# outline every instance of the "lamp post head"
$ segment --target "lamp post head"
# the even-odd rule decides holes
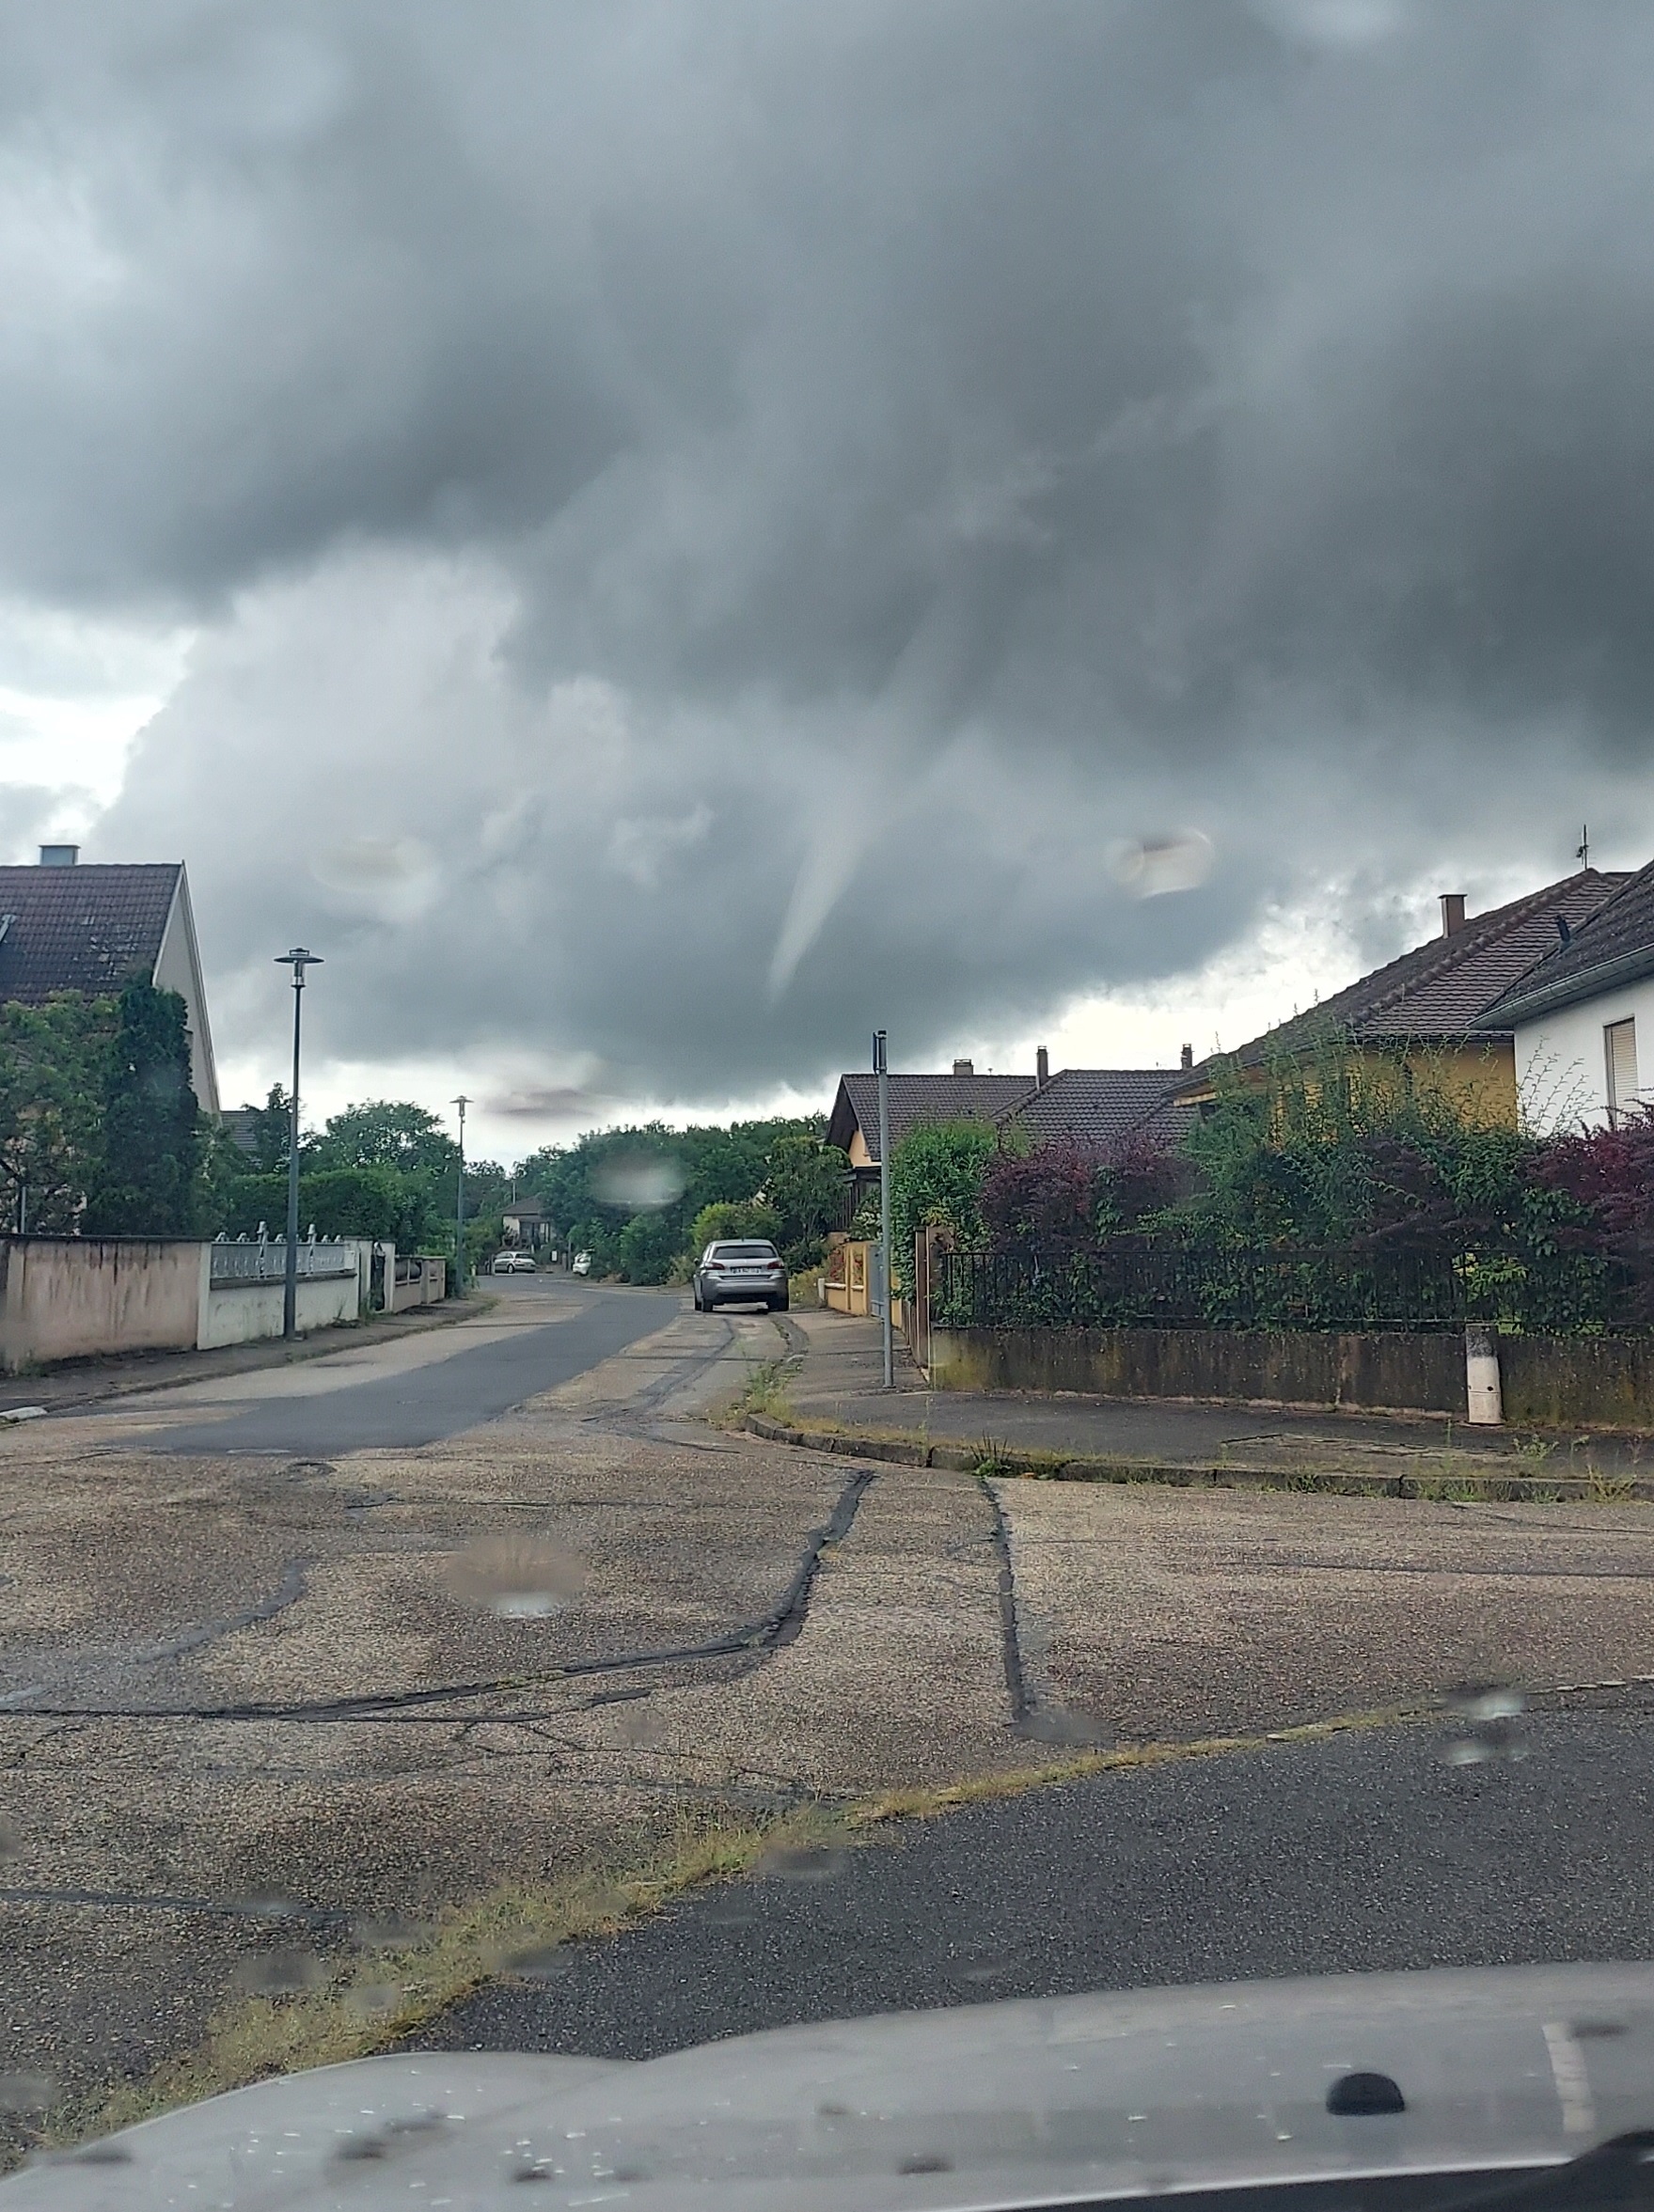
[[[305,981],[304,971],[307,965],[323,964],[323,956],[315,954],[302,947],[297,947],[283,955],[276,956],[276,964],[291,966],[293,973],[293,988],[302,990]]]

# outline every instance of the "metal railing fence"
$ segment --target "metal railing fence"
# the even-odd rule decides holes
[[[286,1261],[285,1239],[238,1242],[215,1242],[211,1248],[211,1281],[214,1286],[240,1283],[281,1282],[285,1278]],[[329,1279],[357,1273],[357,1260],[354,1246],[324,1242],[302,1243],[296,1248],[296,1273],[301,1279]]]

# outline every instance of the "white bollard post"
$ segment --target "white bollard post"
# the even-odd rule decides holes
[[[1468,1422],[1477,1425],[1501,1425],[1503,1420],[1501,1378],[1496,1336],[1489,1327],[1473,1326],[1466,1328],[1465,1344]]]

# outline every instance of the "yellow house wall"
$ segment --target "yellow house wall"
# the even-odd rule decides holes
[[[1513,1041],[1507,1039],[1456,1045],[1424,1045],[1403,1051],[1375,1047],[1353,1049],[1347,1064],[1359,1066],[1372,1077],[1397,1075],[1403,1067],[1410,1068],[1416,1089],[1432,1088],[1457,1101],[1471,1117],[1488,1126],[1515,1126],[1518,1119],[1518,1095]],[[1179,1103],[1198,1106],[1211,1101],[1217,1093],[1209,1082],[1177,1094]],[[1259,1089],[1270,1082],[1272,1071],[1266,1066],[1244,1070],[1245,1080]]]

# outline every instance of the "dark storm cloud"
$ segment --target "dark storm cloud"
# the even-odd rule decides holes
[[[335,1048],[381,1055],[486,1046],[602,1061],[605,1085],[683,1093],[810,1076],[859,1045],[873,1008],[915,1041],[1033,1023],[1077,987],[1172,972],[1243,930],[1259,901],[1335,875],[1388,892],[1432,868],[1564,864],[1564,822],[1609,797],[1628,836],[1646,830],[1654,445],[1654,19],[1644,6],[1349,0],[763,5],[174,5],[68,7],[5,27],[0,88],[0,268],[12,304],[0,357],[0,584],[42,601],[203,620],[197,669],[149,735],[102,845],[187,850],[219,959],[251,964],[294,928],[334,933]],[[1190,824],[1215,838],[1218,866],[1203,891],[1135,906],[1104,865],[1111,839]]]

